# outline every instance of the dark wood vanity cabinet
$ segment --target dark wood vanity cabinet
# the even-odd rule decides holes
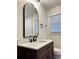
[[[19,46],[17,46],[17,59],[53,59],[53,54],[54,56],[53,52],[54,54],[53,46],[53,42],[50,43],[43,47],[38,50],[35,50],[26,48]]]

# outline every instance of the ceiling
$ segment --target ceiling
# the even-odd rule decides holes
[[[58,5],[61,5],[61,0],[40,0],[41,5],[46,8],[49,9],[54,7]]]

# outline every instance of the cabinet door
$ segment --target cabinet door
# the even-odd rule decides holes
[[[45,55],[40,58],[38,59],[47,59],[47,56]]]
[[[50,51],[44,55],[40,58],[38,59],[52,59],[52,52]]]
[[[52,59],[52,52],[50,50],[47,54],[46,59]]]

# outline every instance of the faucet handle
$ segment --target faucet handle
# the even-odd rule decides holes
[[[33,36],[29,36],[29,42],[33,42]]]
[[[33,41],[37,41],[37,36],[34,36],[33,39]]]

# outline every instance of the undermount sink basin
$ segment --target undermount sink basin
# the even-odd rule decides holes
[[[43,40],[39,41],[37,42],[47,42],[45,41],[41,41]]]
[[[45,40],[38,40],[37,38],[37,41],[31,42],[27,39],[23,40],[20,40],[16,41],[20,44],[27,43],[43,43],[48,41]]]

